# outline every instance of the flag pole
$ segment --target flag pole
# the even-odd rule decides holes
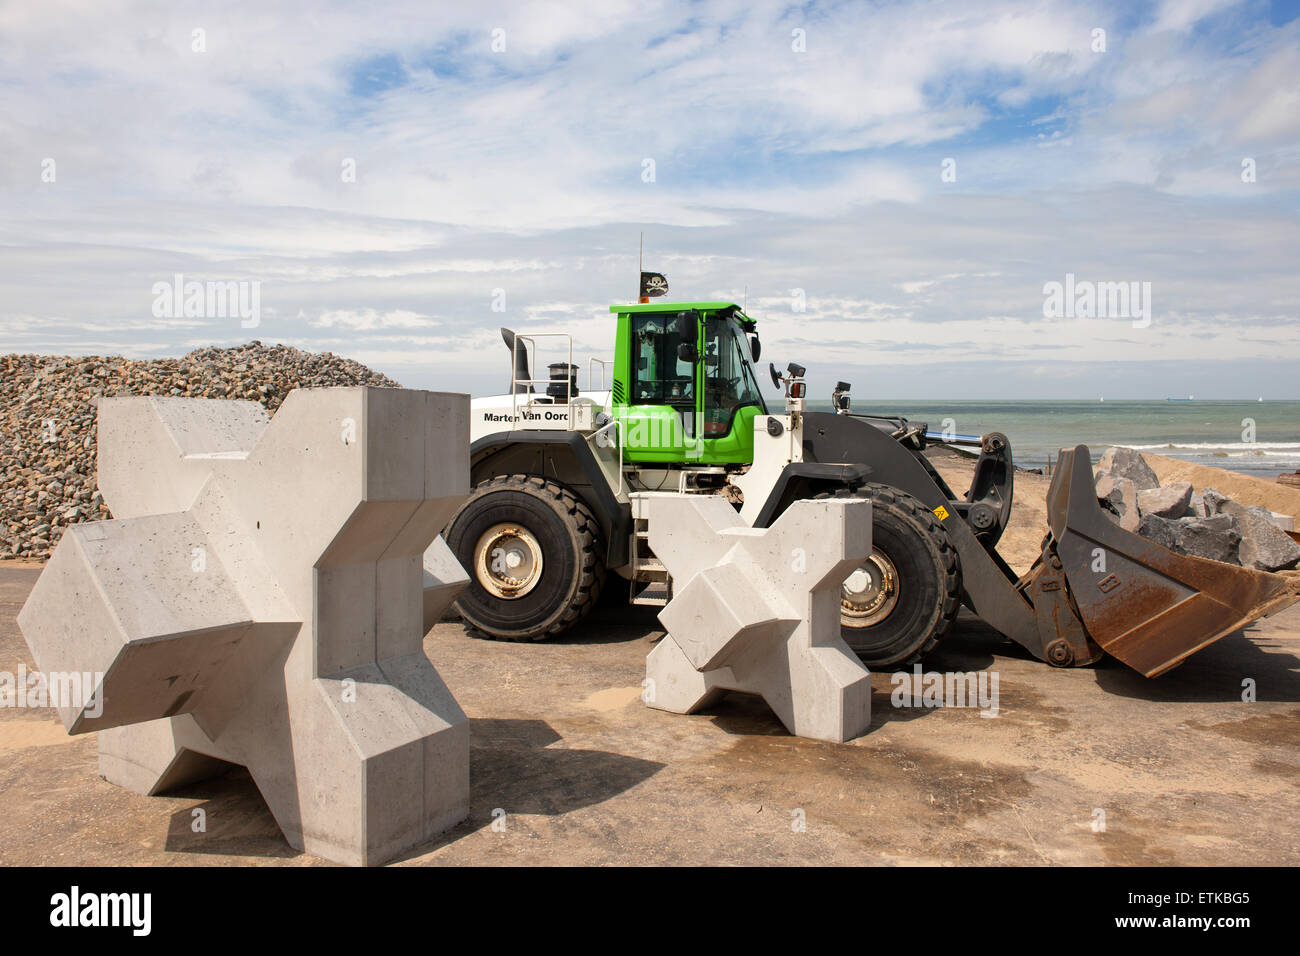
[[[640,234],[638,271],[638,301],[643,303],[649,301],[642,293],[643,270],[644,234],[643,230]]]

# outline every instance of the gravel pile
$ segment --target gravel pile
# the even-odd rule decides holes
[[[136,361],[118,357],[66,357],[12,354],[0,357],[0,544],[0,559],[48,557],[68,524],[112,517],[96,487],[96,401],[102,396],[146,395],[257,400],[273,414],[291,390],[298,387],[366,385],[398,388],[398,383],[356,362],[328,353],[310,353],[282,345],[267,347],[258,341],[232,348],[202,348],[180,358]]]

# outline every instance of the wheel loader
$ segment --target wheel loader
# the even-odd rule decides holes
[[[978,453],[970,488],[957,495],[923,454],[937,440],[924,423],[851,411],[850,384],[838,383],[828,412],[807,410],[804,368],[791,362],[783,373],[769,363],[767,376],[781,399],[770,409],[760,384],[758,323],[734,303],[719,301],[641,303],[611,306],[617,341],[608,381],[592,392],[598,359],[589,364],[586,391],[579,391],[571,337],[563,333],[522,335],[500,330],[513,358],[509,392],[471,402],[471,494],[443,534],[471,578],[456,607],[466,622],[490,638],[545,641],[581,621],[602,594],[638,604],[665,604],[673,584],[650,548],[646,502],[655,495],[723,494],[752,527],[767,527],[795,500],[822,497],[861,497],[873,500],[872,555],[842,583],[842,637],[869,668],[901,667],[920,659],[946,635],[962,605],[1048,665],[1080,667],[1110,654],[1150,678],[1225,635],[1296,600],[1283,577],[1178,554],[1122,529],[1105,515],[1095,495],[1087,447],[1064,448],[1048,494],[1048,522],[1041,555],[1028,573],[1017,577],[996,550],[1013,508],[1014,471],[1011,444],[1002,433],[940,438]],[[531,378],[543,351],[557,358],[544,378]]]

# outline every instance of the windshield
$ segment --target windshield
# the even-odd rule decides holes
[[[706,319],[705,368],[705,396],[704,411],[706,435],[718,436],[729,433],[737,408],[756,405],[764,414],[766,410],[750,359],[750,342],[733,317],[715,315]]]

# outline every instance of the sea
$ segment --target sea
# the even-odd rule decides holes
[[[1269,479],[1300,468],[1300,401],[1224,401],[1184,399],[1155,401],[864,401],[853,401],[854,413],[892,415],[927,424],[931,432],[978,436],[996,430],[1009,436],[1014,462],[1022,468],[1039,468],[1056,459],[1060,448],[1088,444],[1095,463],[1107,446],[1119,445]],[[829,402],[809,401],[809,410],[830,410]]]

